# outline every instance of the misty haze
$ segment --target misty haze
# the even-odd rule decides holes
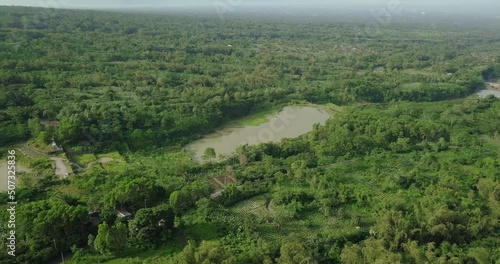
[[[491,0],[425,1],[229,0],[0,0],[0,237],[4,242],[0,254],[0,264],[66,263],[71,264],[120,263],[211,264],[464,263],[500,263],[500,2]]]

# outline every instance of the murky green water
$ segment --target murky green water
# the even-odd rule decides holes
[[[500,98],[500,91],[496,90],[482,90],[476,93],[480,98],[488,97],[486,96],[490,95],[493,95],[498,98]]]
[[[324,124],[327,119],[331,116],[324,110],[318,107],[298,106],[288,106],[276,115],[271,117],[266,123],[256,126],[229,126],[217,131],[214,133],[192,143],[186,146],[186,150],[194,153],[193,160],[198,161],[202,161],[203,152],[210,147],[215,149],[217,156],[220,154],[227,156],[233,153],[239,145],[247,144],[252,145],[269,142],[277,142],[284,138],[294,138],[311,131],[314,123]]]

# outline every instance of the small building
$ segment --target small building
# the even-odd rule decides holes
[[[88,211],[89,220],[90,219],[98,219],[100,216],[100,212],[98,211]]]
[[[99,224],[100,220],[100,212],[98,211],[88,211],[88,218],[86,222],[84,223],[85,225],[93,230],[97,231],[97,228]]]
[[[130,219],[132,218],[132,214],[125,210],[116,210],[115,213],[118,218],[125,218]]]
[[[64,152],[64,149],[59,147],[56,143],[54,139],[51,145],[52,146],[52,150],[48,153],[51,154],[60,154]]]

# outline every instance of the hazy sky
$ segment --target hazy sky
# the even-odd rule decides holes
[[[298,5],[306,5],[312,7],[320,7],[331,6],[335,7],[360,6],[376,5],[381,6],[386,6],[394,0],[298,0],[0,0],[0,5],[20,5],[29,6],[77,8],[111,8],[144,7],[169,7],[202,6],[213,6],[214,3],[226,3],[234,7],[241,6],[251,6],[256,5],[260,6],[267,5],[279,6]],[[473,10],[480,13],[483,9],[487,13],[496,12],[500,15],[500,0],[399,0],[402,4],[410,6],[416,6],[429,9],[436,8],[440,10],[446,9],[457,10],[459,9],[464,11]]]

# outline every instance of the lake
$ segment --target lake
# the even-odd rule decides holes
[[[254,145],[269,142],[278,142],[284,138],[294,138],[309,132],[313,129],[313,124],[318,123],[323,124],[331,117],[328,113],[319,107],[309,106],[287,106],[274,116],[269,117],[268,121],[262,124],[255,126],[248,126],[230,125],[211,134],[186,146],[186,150],[193,153],[192,159],[200,163],[204,152],[209,147],[214,148],[217,155],[221,154],[225,156],[233,154],[237,147],[245,144]]]
[[[7,162],[4,160],[0,160],[0,192],[3,192],[8,190],[8,169]],[[30,170],[18,164],[16,164],[16,172],[25,172],[29,172]],[[17,173],[16,174],[16,176],[18,176]],[[17,184],[17,179],[16,182]]]

